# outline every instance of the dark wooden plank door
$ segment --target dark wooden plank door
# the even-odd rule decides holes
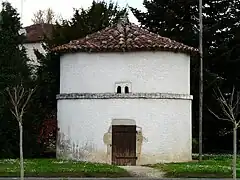
[[[132,166],[136,165],[136,158],[137,160],[136,153],[136,126],[134,125],[129,126],[127,125],[113,125],[112,128],[112,164],[117,165],[123,165],[121,166],[132,165]]]

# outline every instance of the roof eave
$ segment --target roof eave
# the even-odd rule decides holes
[[[182,53],[190,55],[197,55],[199,54],[199,50],[194,48],[195,49],[175,49],[160,47],[156,48],[152,47],[149,48],[127,49],[128,48],[110,49],[94,49],[84,48],[80,49],[76,48],[53,48],[52,51],[54,53],[64,54],[71,53],[104,53],[129,52],[156,52],[165,51],[177,53]]]

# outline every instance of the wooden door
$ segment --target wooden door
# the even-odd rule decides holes
[[[137,161],[136,152],[136,126],[134,125],[129,126],[127,125],[113,125],[112,128],[112,164],[124,166],[129,165],[133,166],[136,165],[136,159]]]

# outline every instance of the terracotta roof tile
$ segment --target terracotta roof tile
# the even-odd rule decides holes
[[[72,41],[67,44],[62,45],[54,48],[51,50],[54,52],[66,53],[71,52],[120,52],[141,51],[159,51],[163,50],[166,51],[181,52],[189,54],[194,53],[198,53],[198,49],[188,46],[165,37],[160,36],[151,32],[132,23],[120,23],[110,27],[106,28],[98,32],[92,34],[84,38],[77,40]]]
[[[47,36],[51,36],[52,31],[53,27],[53,25],[51,24],[35,24],[33,25],[32,25],[25,27],[27,33],[26,38],[26,43],[32,43],[41,42],[43,40],[44,36],[45,33]]]

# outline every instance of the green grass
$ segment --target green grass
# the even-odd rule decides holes
[[[71,161],[64,161],[53,159],[25,159],[24,162],[25,172],[25,176],[32,177],[130,177],[129,173],[125,170],[119,167],[106,164],[100,164],[83,162]],[[10,177],[20,176],[20,164],[19,160],[15,159],[4,159],[0,161],[0,177],[12,176]]]
[[[214,177],[219,178],[228,178],[232,177],[232,168],[231,170],[232,164],[232,157],[228,155],[222,155],[224,156],[216,155],[207,155],[209,156],[204,156],[202,162],[199,162],[196,160],[191,161],[193,162],[179,163],[170,163],[160,164],[150,165],[150,167],[155,167],[153,168],[159,169],[166,173],[165,175],[166,177],[189,178],[203,178],[207,177],[214,178]],[[240,157],[238,157],[237,162],[237,177],[240,177]],[[197,159],[194,156],[193,159]]]

